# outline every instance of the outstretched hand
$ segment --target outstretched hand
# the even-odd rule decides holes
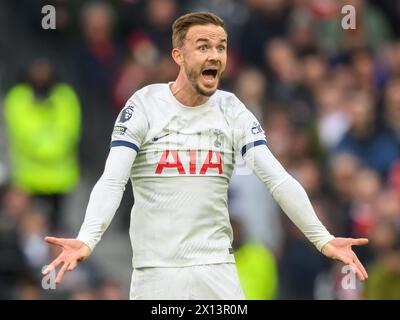
[[[369,277],[365,269],[352,249],[352,246],[366,245],[368,243],[368,239],[362,238],[357,239],[349,238],[334,238],[322,247],[322,253],[326,256],[335,260],[341,261],[347,265],[349,265],[351,269],[357,276],[361,281],[365,280]]]
[[[57,284],[61,283],[61,281],[66,271],[72,271],[77,265],[81,261],[87,258],[91,253],[90,248],[83,242],[79,240],[75,239],[68,239],[52,237],[45,237],[45,241],[51,244],[56,245],[62,248],[62,252],[58,256],[58,257],[51,262],[43,272],[44,275],[48,274],[52,270],[62,263],[64,263],[57,275],[56,280]]]

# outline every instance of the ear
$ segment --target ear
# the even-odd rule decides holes
[[[180,66],[182,65],[184,60],[183,55],[182,49],[180,48],[173,48],[171,53],[172,57],[176,64],[178,64]]]

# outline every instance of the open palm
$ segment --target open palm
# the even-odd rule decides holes
[[[75,239],[68,239],[52,237],[45,237],[45,241],[51,244],[56,245],[62,248],[62,252],[58,256],[57,258],[53,260],[43,272],[44,275],[48,274],[52,270],[58,266],[63,263],[62,267],[58,273],[56,279],[57,284],[61,283],[61,281],[66,271],[72,271],[76,267],[78,263],[86,258],[91,254],[91,250],[86,244],[79,240]]]
[[[362,238],[357,239],[349,238],[334,238],[325,245],[322,249],[322,253],[326,256],[335,260],[341,261],[347,265],[349,265],[352,270],[357,276],[361,280],[365,280],[369,277],[364,267],[359,260],[357,256],[352,249],[352,246],[357,245],[365,245],[368,243],[368,239]]]

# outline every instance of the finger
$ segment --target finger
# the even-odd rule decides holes
[[[77,266],[78,262],[75,260],[76,261],[72,261],[69,265],[68,269],[66,270],[71,271]]]
[[[364,280],[364,278],[363,274],[356,264],[349,258],[344,256],[338,256],[338,259],[342,261],[344,263],[349,266],[353,273],[357,275],[357,276],[360,280]]]
[[[46,237],[45,236],[45,241],[49,243],[54,244],[60,246],[64,245],[63,244],[63,239],[54,237],[48,237],[50,236]]]
[[[353,261],[350,265],[350,266],[352,270],[357,276],[360,281],[366,280],[365,279],[362,272],[361,271]]]
[[[54,269],[61,263],[62,263],[62,258],[61,260],[60,256],[58,257],[49,264],[43,272],[44,275],[47,275],[50,271]]]
[[[356,256],[355,263],[357,266],[361,271],[365,279],[368,279],[368,274],[366,270],[362,264]]]
[[[365,238],[359,238],[357,239],[352,239],[352,245],[364,245],[368,244],[369,240]]]
[[[65,273],[66,272],[69,265],[69,263],[64,263],[63,267],[60,270],[56,278],[56,284],[60,284],[63,277]]]

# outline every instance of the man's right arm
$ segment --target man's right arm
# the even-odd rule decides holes
[[[131,172],[132,166],[140,147],[146,136],[149,128],[149,124],[146,112],[136,92],[128,101],[117,117],[111,139],[110,151],[106,163],[104,173],[94,187],[92,191],[86,211],[85,218],[78,235],[77,239],[85,243],[92,251],[100,240],[103,234],[109,225],[117,210],[121,201],[125,187]]]
[[[51,244],[60,247],[63,251],[41,272],[45,275],[62,264],[55,280],[57,284],[61,283],[63,277],[66,271],[71,271],[77,266],[78,262],[87,258],[91,253],[110,223],[119,205],[128,179],[130,174],[130,170],[138,152],[134,149],[125,147],[116,147],[111,149],[106,162],[104,173],[96,184],[92,191],[87,208],[84,221],[77,239],[68,239],[52,237],[45,237],[46,241]]]
[[[139,100],[135,94],[129,99],[117,118],[112,135],[110,152],[108,156],[103,174],[92,190],[86,212],[85,218],[77,239],[85,243],[92,251],[111,222],[121,201],[125,187],[130,175],[133,163],[141,145],[144,140],[148,130],[149,125],[145,111]]]
[[[144,109],[139,100],[133,95],[128,101],[126,105],[121,111],[116,121],[111,141],[111,147],[102,176],[93,188],[86,211],[85,218],[77,238],[75,239],[69,239],[50,237],[44,238],[48,243],[61,247],[62,251],[57,258],[52,261],[43,273],[46,274],[61,264],[64,264],[58,273],[55,283],[60,283],[65,272],[73,270],[79,261],[86,259],[91,253],[101,238],[103,234],[111,222],[119,205],[135,159],[149,128],[149,123]]]
[[[111,222],[120,204],[126,184],[130,176],[132,165],[136,157],[137,151],[132,148],[121,146],[116,146],[111,148],[108,156],[103,174],[94,187],[91,193],[84,220],[77,239],[85,243],[92,251],[100,240],[103,234]]]

